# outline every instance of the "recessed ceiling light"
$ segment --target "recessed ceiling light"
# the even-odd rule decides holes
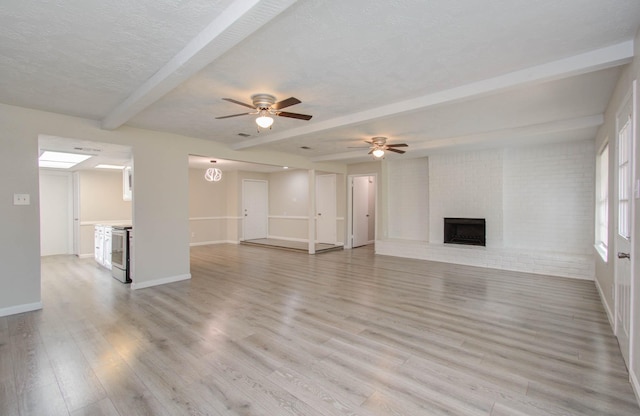
[[[100,164],[96,166],[95,167],[95,168],[102,169],[107,169],[120,170],[124,169],[124,166],[118,165],[104,164]]]
[[[289,167],[287,166],[283,166],[283,169],[289,169]]]
[[[48,151],[44,151],[42,155],[39,158],[39,167],[60,168],[67,169],[72,167],[79,163],[84,161],[92,157],[91,155],[80,154],[59,152]]]

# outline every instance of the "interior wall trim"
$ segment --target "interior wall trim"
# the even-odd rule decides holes
[[[615,329],[614,322],[614,317],[613,312],[609,305],[602,289],[600,283],[596,277],[595,282],[596,286],[601,302],[603,305],[610,325],[613,331],[614,327]]]
[[[184,274],[146,281],[137,283],[138,282],[134,282],[130,285],[132,290],[137,290],[160,285],[191,279],[191,275],[190,273]]]
[[[243,217],[229,216],[213,216],[211,217],[191,217],[190,216],[189,221],[194,221],[213,220],[238,220],[242,218]]]
[[[0,317],[18,314],[20,313],[29,312],[42,309],[42,301],[38,302],[18,305],[0,309]]]

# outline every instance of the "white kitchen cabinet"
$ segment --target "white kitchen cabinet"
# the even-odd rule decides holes
[[[94,233],[94,257],[97,263],[101,265],[104,263],[104,226],[100,225],[96,225]]]
[[[112,242],[112,227],[103,225],[95,225],[94,238],[94,257],[96,262],[102,266],[110,270],[112,266],[111,262]]]
[[[112,226],[105,226],[104,229],[103,252],[103,260],[102,265],[106,268],[111,270],[112,264],[111,260],[112,252]]]

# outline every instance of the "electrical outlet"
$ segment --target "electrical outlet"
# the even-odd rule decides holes
[[[30,194],[14,194],[14,205],[30,205]]]
[[[196,234],[195,232],[191,232],[191,238],[194,238]]]

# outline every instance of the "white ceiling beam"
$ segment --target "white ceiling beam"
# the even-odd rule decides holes
[[[430,140],[417,145],[411,145],[409,149],[412,153],[418,152],[423,155],[425,151],[477,144],[508,140],[509,143],[518,144],[520,139],[597,127],[603,124],[604,120],[603,114],[582,117],[538,124],[517,127],[457,137],[453,137]],[[358,151],[350,151],[335,154],[325,155],[316,157],[309,159],[313,162],[341,161],[367,157],[366,152]]]
[[[116,129],[179,85],[266,24],[298,0],[236,0],[195,37],[177,54],[127,98],[102,119],[101,125],[102,129]]]
[[[366,122],[381,118],[388,117],[436,106],[484,96],[516,88],[570,77],[618,66],[631,62],[634,53],[633,40],[624,42],[555,61],[502,75],[492,78],[433,93],[407,100],[310,124],[305,126],[267,135],[263,137],[248,139],[237,143],[231,147],[235,150],[245,149],[304,135]]]

